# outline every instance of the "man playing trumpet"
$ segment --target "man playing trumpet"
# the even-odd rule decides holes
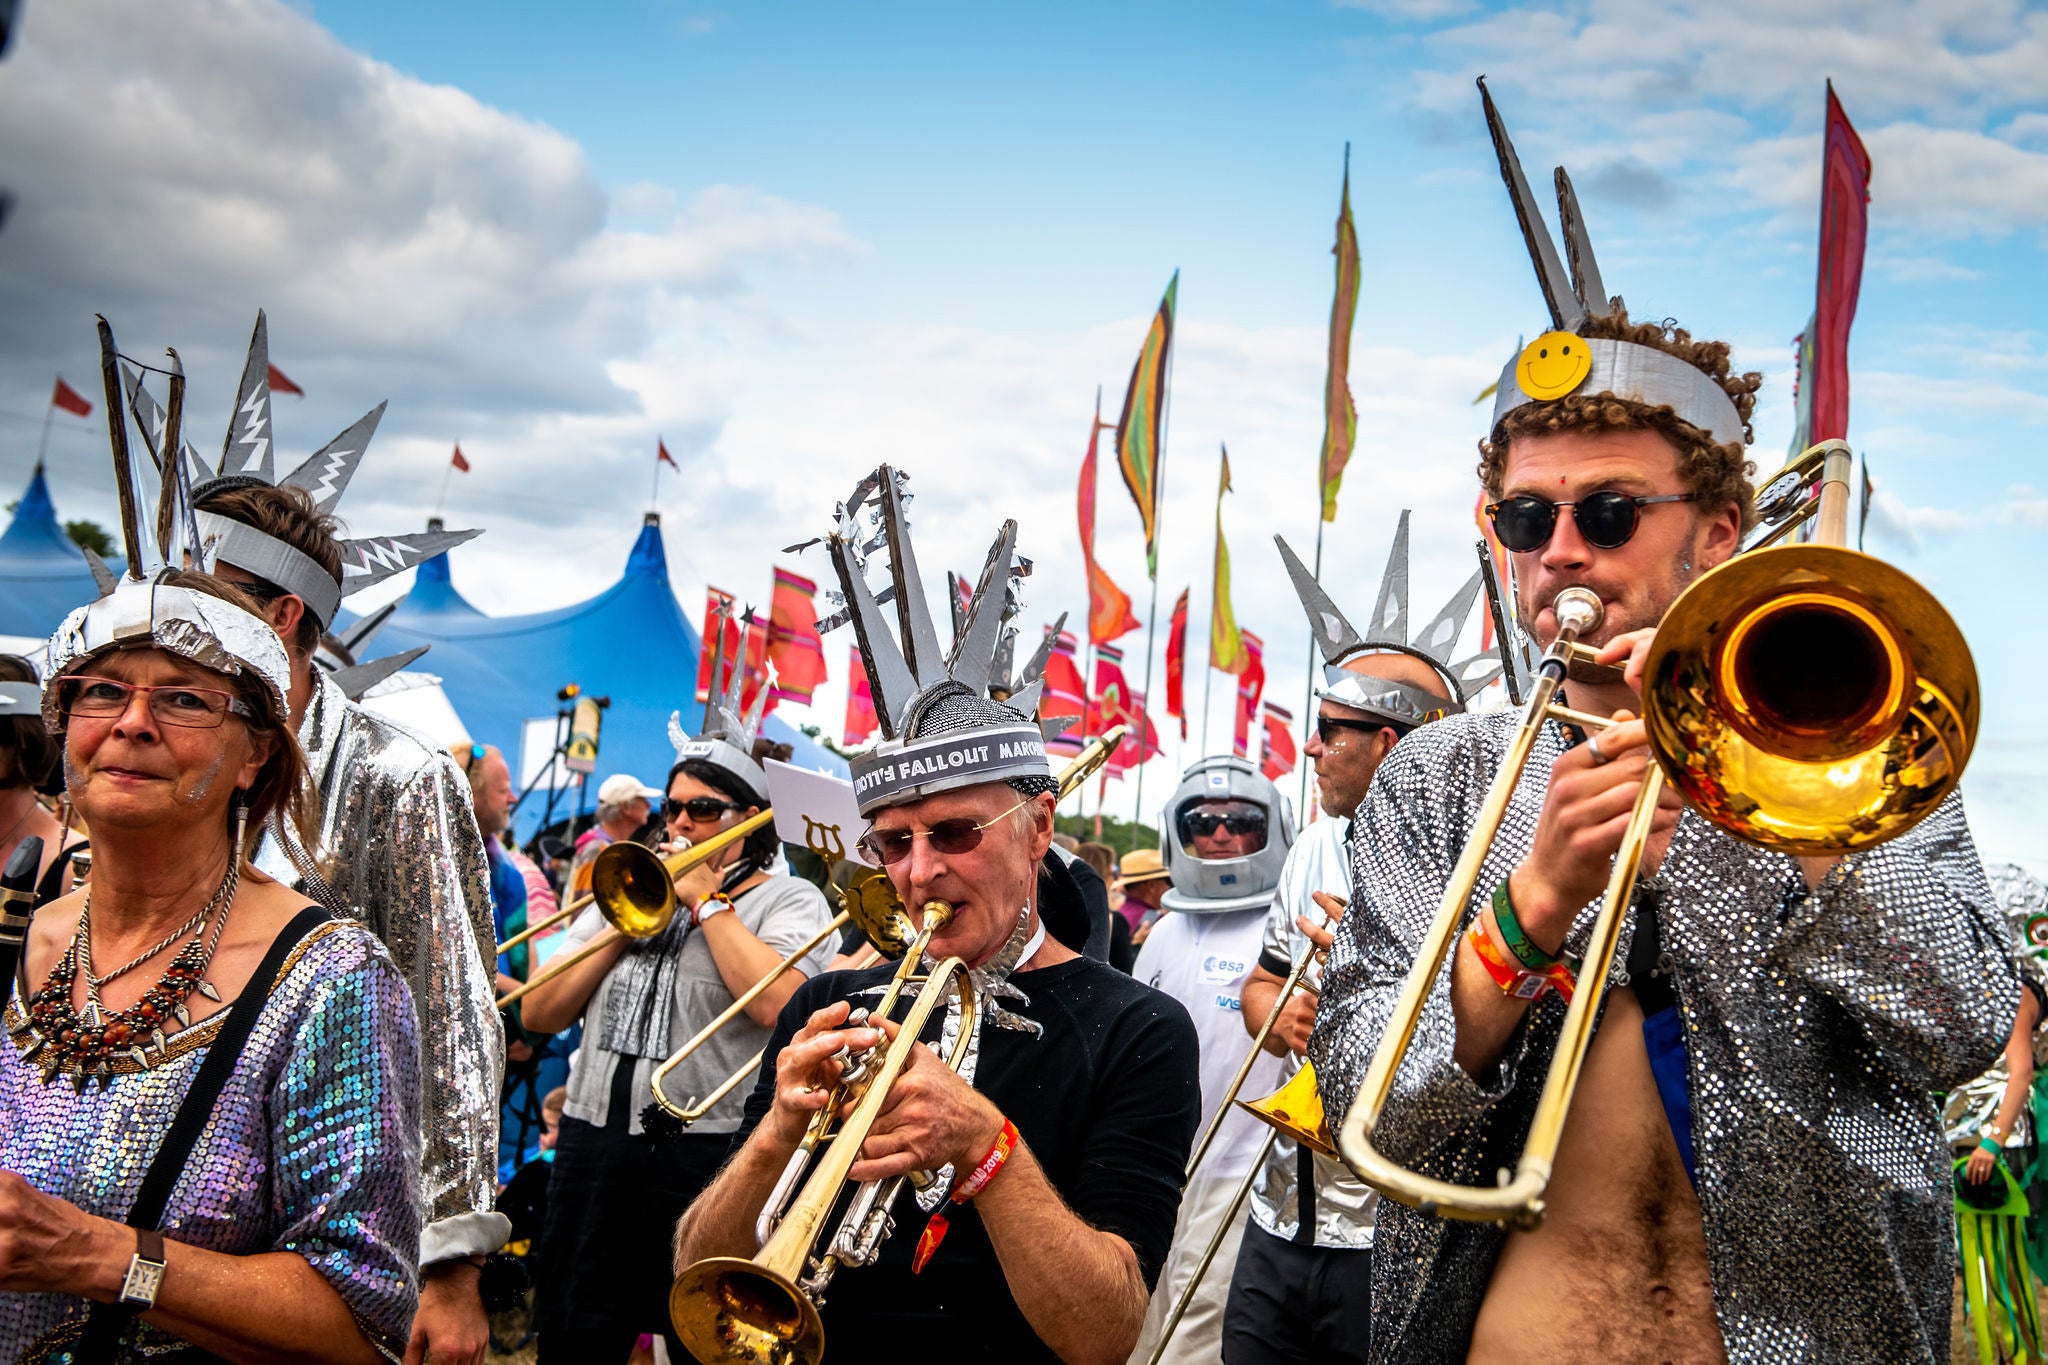
[[[940,1180],[899,1200],[893,1213],[904,1234],[885,1241],[874,1264],[839,1271],[821,1313],[831,1360],[886,1360],[921,1342],[972,1340],[977,1360],[1121,1362],[1133,1345],[1174,1226],[1183,1171],[1198,1119],[1194,1029],[1180,1005],[1079,952],[1089,928],[1077,891],[1050,849],[1055,789],[1035,722],[1035,688],[997,704],[984,694],[1012,560],[1013,522],[998,541],[954,651],[942,663],[902,522],[900,477],[885,467],[862,490],[878,494],[897,573],[900,649],[863,582],[862,535],[832,537],[831,547],[863,647],[885,739],[852,763],[867,849],[914,913],[941,902],[952,916],[930,941],[927,963],[957,955],[973,970],[981,1027],[958,1075],[925,1046],[914,1049],[850,1172],[855,1182],[933,1171]],[[784,1010],[744,1116],[737,1153],[677,1227],[677,1271],[711,1256],[753,1257],[757,1219],[803,1135],[842,1077],[841,1057],[885,1048],[895,1025],[849,1021],[895,971],[887,965],[807,981]],[[955,998],[943,1012],[945,1052],[964,1026]]]
[[[1553,603],[1568,586],[1597,593],[1605,615],[1586,640],[1613,671],[1575,665],[1566,684],[1571,709],[1621,721],[1592,734],[1546,720],[1466,908],[1454,959],[1436,980],[1371,1140],[1385,1157],[1454,1183],[1488,1186],[1521,1148],[1571,991],[1606,989],[1605,1006],[1564,1128],[1540,1226],[1511,1233],[1382,1201],[1375,1249],[1374,1360],[1946,1361],[1954,1258],[1946,1150],[1931,1095],[1980,1071],[2000,1048],[2019,993],[1956,795],[1907,834],[1843,858],[1796,858],[1739,842],[1670,796],[1658,808],[1608,981],[1575,981],[1573,970],[1651,758],[1636,693],[1651,633],[1685,586],[1735,553],[1750,511],[1743,453],[1757,376],[1730,374],[1726,345],[1694,341],[1672,324],[1635,324],[1604,292],[1566,180],[1558,178],[1573,271],[1567,278],[1488,100],[1496,142],[1555,324],[1505,373],[1480,468],[1498,538],[1513,554],[1520,620],[1544,646],[1559,633]],[[1355,898],[1336,939],[1310,1049],[1333,1120],[1351,1104],[1517,719],[1498,713],[1452,717],[1413,734],[1390,755],[1360,811],[1353,843]]]

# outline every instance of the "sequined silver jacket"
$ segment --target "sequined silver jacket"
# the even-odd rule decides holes
[[[1731,1362],[1947,1360],[1954,1238],[1945,1141],[1931,1092],[1964,1082],[1996,1057],[2013,1022],[2019,987],[1957,795],[1910,834],[1844,860],[1811,895],[1796,860],[1739,843],[1688,810],[1680,817],[1658,876],[1663,949],[1684,1017],[1698,1182],[1716,1311]],[[1333,1129],[1350,1103],[1518,717],[1513,712],[1448,717],[1405,738],[1376,776],[1353,837],[1355,900],[1336,937],[1310,1048]],[[1554,996],[1532,1008],[1494,1073],[1475,1079],[1454,1062],[1448,962],[1431,995],[1375,1137],[1387,1155],[1443,1179],[1485,1184],[1520,1151],[1565,1010]],[[1382,1199],[1374,1259],[1372,1359],[1375,1363],[1462,1361],[1504,1234],[1497,1225],[1444,1221]],[[1551,765],[1569,741],[1554,723],[1540,737],[1466,912],[1468,920],[1531,847]],[[1620,984],[1635,917],[1631,907],[1610,981]],[[1596,906],[1586,907],[1567,942],[1581,951]]]
[[[510,1233],[509,1220],[494,1210],[500,1088],[504,1063],[504,1033],[494,1005],[494,931],[486,857],[466,779],[449,756],[412,731],[353,703],[325,675],[316,675],[315,689],[298,734],[320,797],[319,845],[332,908],[360,920],[383,941],[411,990],[420,1021],[423,1123],[422,1200],[427,1222],[421,1241],[421,1265],[496,1250]],[[266,839],[258,865],[284,882],[304,885],[271,839]]]

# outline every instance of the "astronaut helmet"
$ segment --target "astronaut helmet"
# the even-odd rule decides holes
[[[1290,807],[1274,785],[1249,759],[1227,756],[1205,757],[1189,768],[1166,808],[1161,842],[1172,885],[1162,900],[1162,909],[1187,913],[1218,913],[1259,908],[1270,903],[1295,834]]]

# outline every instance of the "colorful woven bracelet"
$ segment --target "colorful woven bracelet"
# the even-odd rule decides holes
[[[1523,967],[1533,972],[1543,972],[1560,961],[1557,957],[1544,952],[1530,941],[1520,925],[1511,900],[1508,881],[1505,877],[1494,889],[1492,903],[1495,921],[1504,944]]]

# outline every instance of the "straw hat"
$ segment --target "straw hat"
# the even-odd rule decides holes
[[[1169,874],[1159,853],[1152,849],[1139,849],[1125,855],[1120,862],[1118,879],[1115,884],[1118,889],[1137,883],[1166,878]]]

